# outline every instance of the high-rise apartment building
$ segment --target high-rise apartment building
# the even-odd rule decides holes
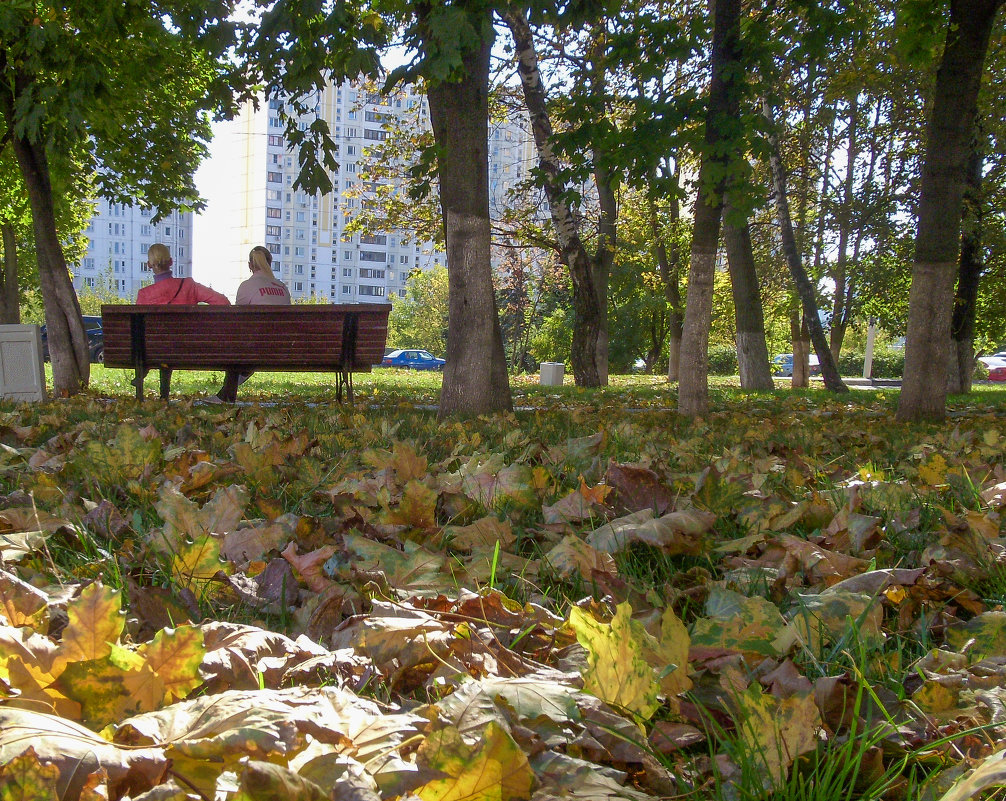
[[[193,214],[175,211],[156,223],[152,222],[153,212],[149,209],[112,203],[102,199],[96,202],[94,214],[85,232],[89,240],[88,249],[80,265],[73,268],[73,285],[78,292],[101,285],[111,286],[121,298],[134,298],[138,289],[153,279],[146,264],[148,248],[157,241],[168,245],[175,262],[173,269],[175,276],[192,276],[193,234]]]
[[[235,163],[232,178],[213,187],[211,202],[225,210],[219,224],[227,243],[226,256],[214,270],[220,281],[204,275],[219,290],[232,295],[238,283],[248,276],[247,253],[254,245],[263,244],[272,251],[274,273],[289,286],[294,298],[314,297],[335,302],[388,302],[392,295],[404,296],[409,272],[447,263],[445,253],[429,241],[416,241],[414,232],[400,230],[366,234],[346,232],[346,226],[362,204],[368,203],[378,185],[362,181],[360,171],[365,150],[385,140],[388,124],[397,121],[429,128],[425,97],[406,87],[387,97],[356,82],[344,82],[319,92],[312,112],[297,122],[304,129],[318,118],[324,119],[338,147],[339,169],[329,174],[335,191],[327,195],[305,193],[292,187],[299,170],[296,152],[287,151],[280,101],[246,105],[241,114],[219,130],[224,150]],[[489,129],[491,203],[502,205],[506,190],[527,175],[528,138],[518,123],[495,124]]]

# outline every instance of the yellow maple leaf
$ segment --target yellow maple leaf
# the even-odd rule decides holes
[[[32,745],[27,750],[12,759],[0,769],[0,800],[5,801],[43,801],[59,797],[58,784],[60,773],[59,769],[54,763],[42,764]]]
[[[430,735],[420,748],[419,758],[430,767],[447,775],[443,778],[433,780],[415,791],[422,801],[512,801],[530,798],[534,775],[526,756],[506,731],[497,722],[489,722],[479,742],[473,746],[466,743],[456,728],[445,728]]]
[[[151,641],[141,646],[137,652],[162,682],[171,700],[183,698],[203,682],[198,669],[205,654],[203,634],[200,629],[190,626],[181,626],[175,629],[161,629]]]
[[[227,566],[221,562],[221,538],[212,534],[204,534],[191,543],[181,546],[172,561],[172,572],[176,579],[190,588],[193,584],[209,580]]]
[[[920,479],[929,485],[935,486],[947,483],[947,476],[948,466],[945,459],[939,453],[933,453],[926,462],[920,465],[918,470]]]
[[[67,604],[69,622],[62,634],[62,640],[56,656],[56,661],[64,665],[69,662],[97,660],[106,657],[111,652],[113,644],[117,642],[124,625],[124,619],[121,613],[121,593],[105,587],[98,581],[82,590],[80,594]]]
[[[610,624],[602,623],[576,607],[571,609],[569,623],[579,642],[588,652],[588,667],[584,674],[584,689],[608,703],[633,712],[643,719],[650,718],[659,706],[657,698],[659,686],[654,670],[646,658],[646,650],[654,648],[654,641],[639,622],[631,619],[631,605],[626,602],[619,605]]]
[[[737,729],[746,751],[764,770],[764,785],[767,789],[780,786],[785,782],[790,766],[797,757],[816,748],[818,743],[818,734],[822,721],[812,691],[798,692],[784,699],[765,693],[757,682],[753,682],[745,691],[736,693],[732,699],[737,721]]]

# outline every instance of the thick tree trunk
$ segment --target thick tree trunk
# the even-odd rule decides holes
[[[767,120],[769,132],[767,136],[775,202],[783,250],[790,272],[800,296],[805,320],[810,332],[810,337],[819,360],[825,385],[830,390],[836,392],[849,391],[840,378],[820,320],[815,290],[804,267],[802,258],[797,248],[790,216],[786,184],[786,175],[782,160],[771,108],[764,97],[762,101],[763,112]],[[794,352],[794,376],[796,358]]]
[[[19,300],[18,259],[16,234],[13,226],[8,223],[1,223],[0,228],[0,236],[2,236],[3,258],[2,272],[0,272],[0,324],[20,324],[21,320]]]
[[[562,260],[569,268],[572,285],[574,321],[571,354],[571,365],[576,385],[592,387],[602,385],[607,380],[607,326],[606,287],[608,268],[592,261],[582,242],[575,216],[564,196],[564,187],[559,175],[561,166],[551,143],[553,130],[547,107],[546,96],[530,26],[523,10],[512,7],[503,16],[514,38],[518,68],[538,158],[538,168],[541,173]],[[608,246],[608,240],[602,230],[599,253]],[[599,193],[604,194],[605,187],[602,180],[598,186]],[[614,246],[613,231],[609,243]],[[598,364],[599,354],[604,364]]]
[[[709,97],[705,123],[704,148],[698,178],[699,188],[695,206],[689,277],[681,350],[678,411],[689,416],[705,414],[708,409],[708,346],[714,277],[727,169],[733,154],[723,143],[734,128],[739,111],[739,93],[743,85],[741,62],[740,0],[711,0],[714,20]]]
[[[77,394],[88,385],[90,364],[87,340],[77,297],[72,285],[56,227],[51,182],[47,159],[43,145],[31,143],[23,137],[13,136],[12,145],[28,192],[32,215],[40,282],[44,305],[48,344],[52,366],[54,397],[66,397]]]
[[[735,310],[737,351],[741,388],[749,390],[772,390],[774,385],[769,364],[759,284],[755,266],[748,219],[734,220],[739,214],[727,200],[724,212],[723,235],[728,261]]]
[[[945,47],[936,81],[935,92],[927,128],[927,141],[920,188],[918,225],[910,294],[904,377],[897,413],[899,420],[942,420],[946,414],[947,368],[954,278],[958,261],[965,176],[977,109],[977,100],[989,38],[1001,0],[952,0]]]
[[[974,368],[974,335],[978,289],[981,275],[984,267],[983,250],[983,207],[982,184],[983,159],[982,146],[976,135],[972,140],[972,151],[969,158],[962,215],[962,231],[957,286],[951,319],[951,344],[948,362],[947,393],[962,393],[971,391]]]
[[[487,145],[489,60],[493,36],[488,12],[483,27],[483,39],[463,57],[463,77],[459,82],[431,84],[428,94],[431,122],[438,149],[439,178],[449,274],[449,313],[446,358],[439,413],[440,418],[455,414],[472,415],[513,409],[505,353],[491,276]]]

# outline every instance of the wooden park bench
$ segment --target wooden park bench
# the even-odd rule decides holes
[[[169,397],[171,370],[220,370],[319,371],[336,373],[336,398],[341,402],[344,388],[348,401],[352,401],[352,372],[370,372],[372,365],[380,364],[385,348],[390,304],[360,304],[278,306],[134,305],[103,305],[104,366],[136,370],[136,399],[143,398],[143,378],[149,369],[160,369],[160,398]]]

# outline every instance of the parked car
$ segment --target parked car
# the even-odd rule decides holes
[[[88,345],[91,363],[103,363],[103,337],[102,318],[98,316],[83,315],[83,319]],[[47,341],[46,326],[42,325],[40,329],[42,343],[43,355],[45,362],[50,360],[49,350]]]
[[[443,371],[445,360],[434,356],[426,350],[406,349],[397,349],[386,354],[382,360],[382,366],[422,370],[434,370]]]
[[[773,374],[776,376],[787,377],[791,377],[793,373],[793,353],[775,355],[772,361]],[[810,371],[812,375],[820,374],[821,370],[818,357],[812,353],[809,358]]]
[[[994,368],[1001,367],[1006,367],[1006,351],[1001,351],[989,356],[984,356],[978,357],[977,361],[983,364],[991,372]],[[1001,379],[992,379],[995,380],[1003,380]]]
[[[1006,381],[1006,361],[1002,364],[990,367],[988,373],[988,379],[991,381]]]

